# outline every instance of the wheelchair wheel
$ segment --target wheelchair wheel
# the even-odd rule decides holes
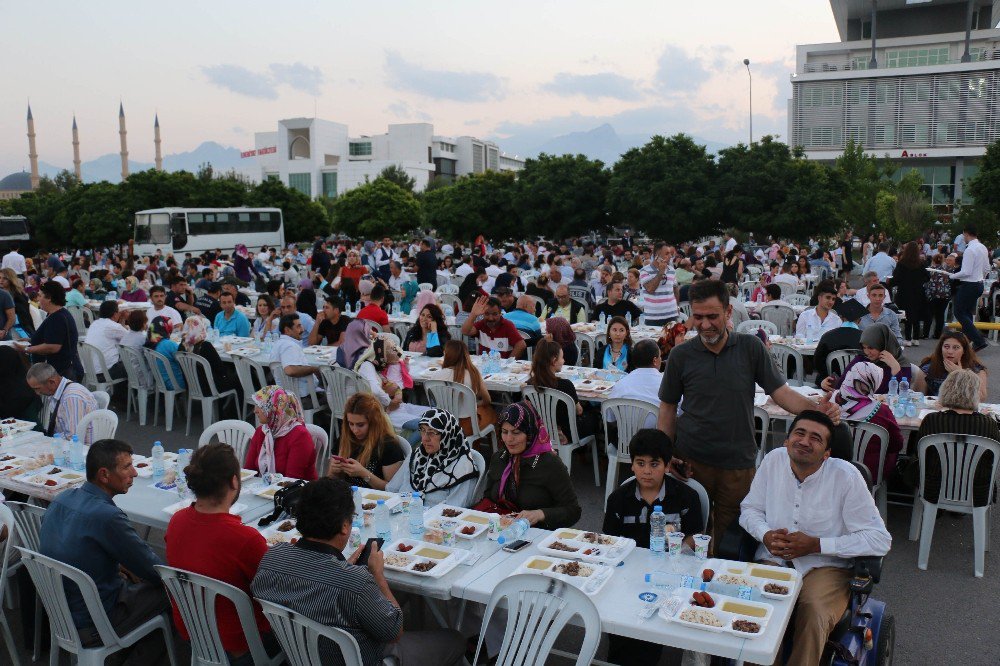
[[[895,618],[891,615],[884,615],[880,626],[876,654],[877,659],[876,666],[891,666],[894,655],[895,631]]]

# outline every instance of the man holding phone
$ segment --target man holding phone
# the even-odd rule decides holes
[[[286,606],[319,623],[345,630],[356,639],[365,666],[377,666],[387,656],[395,657],[402,666],[421,663],[450,665],[459,663],[465,653],[465,638],[454,630],[433,630],[402,632],[402,611],[384,576],[384,556],[376,541],[369,542],[345,559],[343,552],[349,540],[354,507],[350,486],[342,480],[324,477],[307,484],[302,491],[296,511],[297,527],[303,538],[294,544],[278,544],[270,549],[261,561],[251,586],[253,596]],[[343,663],[338,650],[330,641],[320,646],[322,663]],[[367,550],[367,559],[363,567],[358,564],[360,556]]]

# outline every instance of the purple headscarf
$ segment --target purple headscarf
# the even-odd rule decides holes
[[[498,426],[506,422],[526,435],[528,443],[524,452],[517,455],[510,454],[508,463],[501,476],[498,497],[505,497],[516,504],[517,488],[520,477],[520,464],[523,459],[533,458],[553,451],[549,434],[544,424],[532,405],[528,402],[523,400],[507,406],[500,415]]]

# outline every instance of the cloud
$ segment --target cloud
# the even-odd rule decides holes
[[[563,96],[581,95],[591,100],[596,100],[602,98],[610,98],[628,101],[639,99],[640,95],[635,82],[631,79],[615,73],[607,72],[592,74],[575,74],[562,72],[555,75],[552,80],[542,86],[542,90]]]
[[[501,99],[505,96],[503,81],[495,75],[487,72],[436,70],[429,69],[407,61],[397,51],[386,51],[385,71],[388,85],[395,89],[413,92],[436,99],[444,99],[465,102],[479,102]]]
[[[663,92],[689,92],[699,87],[707,80],[709,73],[701,59],[689,56],[682,48],[668,45],[664,49],[657,63],[657,70],[655,76],[655,85]]]
[[[399,100],[389,105],[385,110],[389,114],[401,119],[411,120],[415,119],[425,122],[431,122],[433,119],[431,115],[415,109],[403,100]]]
[[[221,64],[212,66],[203,66],[201,70],[212,84],[244,96],[262,99],[276,99],[278,95],[271,79],[267,74],[254,72],[242,66],[229,64]]]
[[[273,78],[276,82],[285,84],[292,88],[315,96],[320,94],[320,88],[323,82],[323,75],[319,67],[310,67],[300,62],[292,64],[270,63],[270,70]]]

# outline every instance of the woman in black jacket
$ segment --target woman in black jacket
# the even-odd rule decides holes
[[[927,330],[921,331],[922,325],[926,317],[927,299],[924,286],[930,278],[930,274],[924,266],[919,253],[917,242],[911,241],[904,246],[897,264],[892,275],[892,285],[898,289],[894,299],[897,306],[906,312],[903,331],[906,346],[916,345],[916,339],[927,337]]]
[[[443,346],[450,339],[447,328],[443,311],[436,304],[428,303],[420,311],[416,323],[410,328],[405,337],[402,347],[405,351],[418,352],[430,357],[443,357]]]

